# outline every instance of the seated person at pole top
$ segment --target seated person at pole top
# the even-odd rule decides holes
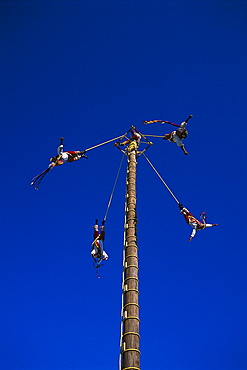
[[[119,146],[124,146],[131,143],[132,141],[136,141],[137,145],[139,145],[141,140],[141,135],[137,129],[133,126],[132,126],[130,130],[130,131],[132,135],[130,138],[131,139],[127,139],[121,143],[120,142],[113,144],[116,146],[121,145]]]

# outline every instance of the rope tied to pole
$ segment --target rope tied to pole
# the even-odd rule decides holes
[[[104,142],[97,145],[96,145],[84,150],[84,153],[88,151],[96,148],[103,145],[111,142],[122,138],[124,136],[122,135],[117,137]]]

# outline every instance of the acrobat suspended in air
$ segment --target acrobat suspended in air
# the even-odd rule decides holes
[[[91,256],[93,257],[95,265],[94,267],[100,267],[100,262],[101,264],[102,260],[106,260],[108,259],[108,255],[107,254],[104,250],[105,230],[105,221],[102,221],[102,226],[100,227],[101,231],[99,232],[98,220],[96,219],[95,225],[93,226],[94,230],[93,236],[93,240],[91,252]]]
[[[191,226],[193,230],[189,239],[189,241],[192,241],[198,230],[201,230],[209,227],[218,226],[218,224],[212,224],[206,223],[206,214],[204,211],[200,216],[203,222],[201,222],[192,215],[192,213],[190,213],[188,209],[186,209],[180,202],[179,204],[180,212],[184,217],[187,224]]]
[[[32,182],[29,184],[32,186],[37,190],[42,180],[47,173],[54,167],[59,166],[67,162],[71,163],[72,162],[76,161],[82,158],[89,158],[85,155],[85,151],[63,151],[63,143],[64,137],[60,138],[60,144],[57,150],[58,155],[54,156],[55,157],[50,158],[50,162],[51,162],[48,167],[48,168],[32,179]]]
[[[152,121],[143,121],[144,126],[145,125],[153,123],[167,123],[172,125],[178,127],[178,129],[166,135],[162,138],[176,144],[181,148],[185,155],[188,155],[188,153],[182,141],[184,139],[188,136],[188,132],[186,129],[187,124],[189,120],[189,119],[193,117],[191,114],[188,118],[179,125],[173,123],[169,121],[156,120]]]

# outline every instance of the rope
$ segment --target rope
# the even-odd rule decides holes
[[[154,135],[146,135],[144,136],[150,137],[154,137],[163,138],[165,136],[163,135],[164,136]]]
[[[137,236],[133,235],[128,235],[127,237],[126,235],[126,241],[128,238],[132,238],[132,237],[136,239],[132,241],[136,241],[138,240]],[[127,245],[126,243],[126,247],[130,246],[131,245]],[[131,243],[133,242],[131,241],[127,243]],[[138,250],[138,246],[134,246],[137,248]]]
[[[133,220],[135,220],[136,222],[137,218],[138,217],[133,217],[135,218],[128,218],[127,221],[128,224],[128,221]]]
[[[121,138],[124,136],[122,135],[120,136],[107,141],[94,146],[89,148],[84,151],[85,152],[86,152],[93,149],[108,143]]]
[[[130,319],[135,319],[140,322],[140,318],[139,317],[131,316],[127,316],[129,317],[124,317],[123,321],[124,319],[124,321]]]
[[[128,351],[134,351],[139,353],[140,354],[141,353],[139,349],[131,348],[123,350],[122,354],[123,353],[124,353]]]
[[[137,281],[138,283],[139,281],[139,279],[135,277],[128,277],[124,279],[124,286],[126,282],[126,281],[130,279],[133,279]]]
[[[125,290],[125,294],[126,293],[130,291],[134,291],[138,293],[139,294],[140,294],[139,290],[132,288],[134,289],[129,289]]]
[[[106,211],[103,221],[107,221],[106,220],[108,213],[112,200],[114,193],[117,182],[119,176],[123,161],[124,157],[124,155],[123,155],[119,166],[115,181],[113,187],[112,192],[110,196]]]
[[[135,265],[129,265],[124,268],[126,269],[132,267],[134,267],[138,269],[139,271],[139,267]]]
[[[147,155],[143,154],[147,161],[150,165],[161,180],[166,187],[167,189],[170,193],[174,199],[177,203],[178,204],[180,203],[171,190],[161,176],[155,168],[151,162],[146,156]]]
[[[133,305],[139,308],[138,309],[141,307],[136,303],[128,303],[124,305],[122,309],[124,310],[122,311],[124,311],[126,307],[130,305]]]
[[[138,251],[138,246],[130,244],[126,244],[125,246],[126,248],[131,247],[136,248]],[[127,255],[126,258],[128,257]],[[130,241],[130,243],[131,243],[131,242]],[[138,257],[137,256],[137,258],[138,258]]]
[[[127,332],[123,334],[123,338],[125,335],[132,334],[137,335],[140,339],[140,334],[135,332]]]

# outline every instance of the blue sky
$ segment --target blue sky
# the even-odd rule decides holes
[[[235,0],[159,1],[153,0],[103,1],[12,1],[0,1],[1,81],[2,193],[1,242],[1,368],[7,370],[108,370],[117,368],[119,351],[122,260],[126,161],[122,169],[107,219],[105,248],[110,258],[100,270],[101,279],[97,279],[90,255],[94,219],[103,219],[122,154],[110,143],[88,152],[89,159],[55,168],[44,179],[37,192],[29,184],[32,178],[47,167],[50,157],[54,156],[61,136],[65,138],[65,150],[82,150],[123,134],[134,124],[143,134],[162,135],[171,131],[171,125],[141,126],[142,120],[161,119],[179,123],[193,113],[188,125],[189,135],[185,142],[189,155],[185,156],[175,144],[156,138],[146,154],[177,197],[196,216],[206,209],[209,222],[218,223],[219,227],[200,231],[192,242],[188,242],[191,229],[184,221],[176,204],[160,180],[143,157],[138,160],[137,173],[140,298],[141,370],[243,370],[247,368],[246,265],[246,142],[244,134],[246,115],[246,70],[247,2]]]

